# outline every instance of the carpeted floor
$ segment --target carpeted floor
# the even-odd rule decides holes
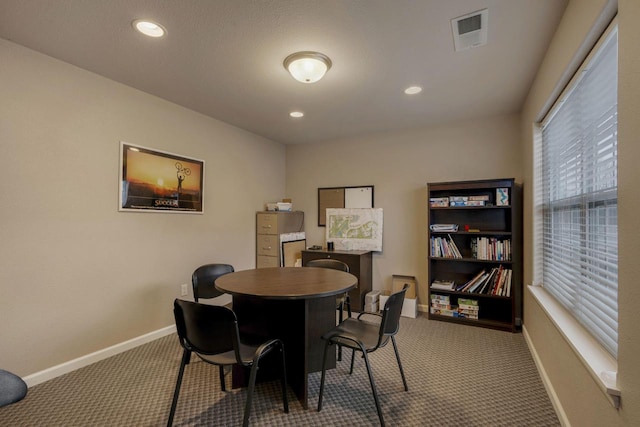
[[[560,426],[522,335],[429,320],[422,313],[417,319],[403,318],[397,340],[410,391],[404,392],[391,344],[372,354],[371,361],[386,423],[390,426]],[[176,336],[171,335],[31,388],[23,401],[0,409],[0,426],[160,426],[166,424],[182,350]],[[345,357],[337,368],[328,372],[322,412],[316,412],[320,373],[310,375],[310,408],[305,411],[290,391],[290,414],[285,414],[282,409],[279,381],[257,385],[250,425],[266,426],[366,426],[379,424],[363,360],[357,358],[353,376],[348,375],[349,357]],[[241,426],[245,399],[245,389],[221,392],[217,368],[195,359],[186,369],[174,425],[187,426]],[[230,390],[230,377],[226,379]]]

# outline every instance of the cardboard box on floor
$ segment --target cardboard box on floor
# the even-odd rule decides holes
[[[385,289],[380,296],[380,309],[383,308],[390,294],[402,290],[405,284],[410,285],[406,292],[401,315],[405,317],[416,318],[417,314],[416,280],[414,276],[396,275],[392,275],[392,284],[391,291]]]

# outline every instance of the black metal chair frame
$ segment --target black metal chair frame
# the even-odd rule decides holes
[[[195,302],[198,302],[200,298],[207,299],[214,298],[223,294],[224,293],[217,290],[214,285],[215,280],[222,275],[234,272],[234,267],[229,264],[206,264],[199,267],[192,273],[192,285]]]
[[[349,273],[349,266],[345,263],[335,259],[323,258],[308,261],[306,265],[308,267],[328,268],[343,271]],[[343,323],[343,313],[346,306],[347,310],[348,318],[352,317],[351,307],[349,293],[345,291],[344,295],[337,298],[337,304],[336,308],[339,313],[339,323]],[[338,361],[342,361],[342,351],[341,346],[338,346]]]
[[[227,307],[202,304],[184,300],[176,299],[174,303],[174,313],[179,340],[184,350],[181,362],[167,425],[172,426],[184,372],[185,366],[190,363],[191,353],[195,353],[205,362],[219,366],[222,390],[225,391],[224,366],[237,365],[250,368],[250,375],[244,413],[243,426],[248,426],[259,361],[266,355],[275,350],[281,354],[282,368],[282,393],[284,412],[289,413],[288,406],[286,368],[284,345],[280,339],[271,339],[258,346],[245,345],[241,343],[236,314]]]
[[[312,267],[329,268],[346,272],[349,273],[349,266],[345,263],[341,261],[333,259],[315,259],[307,262],[306,265],[308,267]],[[342,322],[343,320],[343,312],[345,307],[347,308],[348,316],[351,317],[351,309],[350,300],[348,292],[346,292],[343,297],[338,298],[339,302],[337,306],[337,310],[339,310],[339,321]]]
[[[395,338],[399,328],[399,322],[405,295],[408,284],[403,289],[389,296],[381,314],[364,312],[359,314],[357,318],[349,318],[322,336],[325,341],[321,381],[318,404],[318,411],[322,410],[323,394],[325,382],[327,351],[332,344],[352,348],[350,374],[353,374],[354,360],[356,351],[362,352],[366,367],[378,415],[381,425],[385,425],[376,387],[372,373],[368,355],[387,344],[391,340],[402,379],[405,391],[409,391],[399,354]],[[377,316],[380,320],[379,324],[360,319],[364,316]]]

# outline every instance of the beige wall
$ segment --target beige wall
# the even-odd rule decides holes
[[[521,156],[519,142],[519,115],[509,115],[415,130],[370,135],[322,144],[287,146],[287,195],[293,199],[294,208],[306,211],[307,244],[325,245],[325,227],[317,227],[317,187],[374,185],[375,206],[384,209],[383,252],[373,254],[373,289],[390,288],[392,275],[397,274],[415,276],[418,280],[420,304],[427,304],[427,220],[426,183],[431,182],[515,177],[519,181],[521,177]]]
[[[619,187],[619,335],[618,384],[622,394],[621,409],[615,410],[572,350],[532,297],[525,291],[525,326],[568,420],[573,426],[597,426],[638,425],[640,418],[640,365],[637,358],[640,353],[640,329],[637,325],[640,302],[640,287],[636,285],[640,273],[640,247],[635,230],[640,204],[638,185],[640,181],[640,169],[637,164],[640,154],[638,139],[640,132],[640,43],[640,30],[635,22],[640,13],[640,3],[636,0],[618,0],[619,44],[619,103],[618,107]],[[571,0],[551,45],[523,110],[521,131],[522,135],[525,172],[525,245],[525,283],[531,282],[533,261],[532,212],[531,186],[532,178],[532,123],[538,119],[554,89],[574,57],[580,55],[580,45],[593,27],[602,24],[597,20],[602,11],[615,5],[616,1],[598,0]]]
[[[285,197],[285,147],[249,133],[0,39],[0,160],[2,175],[0,190],[2,197],[0,232],[0,367],[25,376],[172,324],[172,300],[179,295],[179,283],[189,283],[193,268],[208,262],[230,262],[239,270],[254,267],[255,213],[267,201]],[[120,140],[201,159],[205,161],[205,215],[117,212],[119,148]]]

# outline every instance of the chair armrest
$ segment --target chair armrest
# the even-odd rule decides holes
[[[267,354],[276,346],[280,346],[284,352],[284,346],[283,342],[279,339],[271,339],[265,342],[258,347],[254,354],[253,364],[257,364],[259,360],[263,355]]]

